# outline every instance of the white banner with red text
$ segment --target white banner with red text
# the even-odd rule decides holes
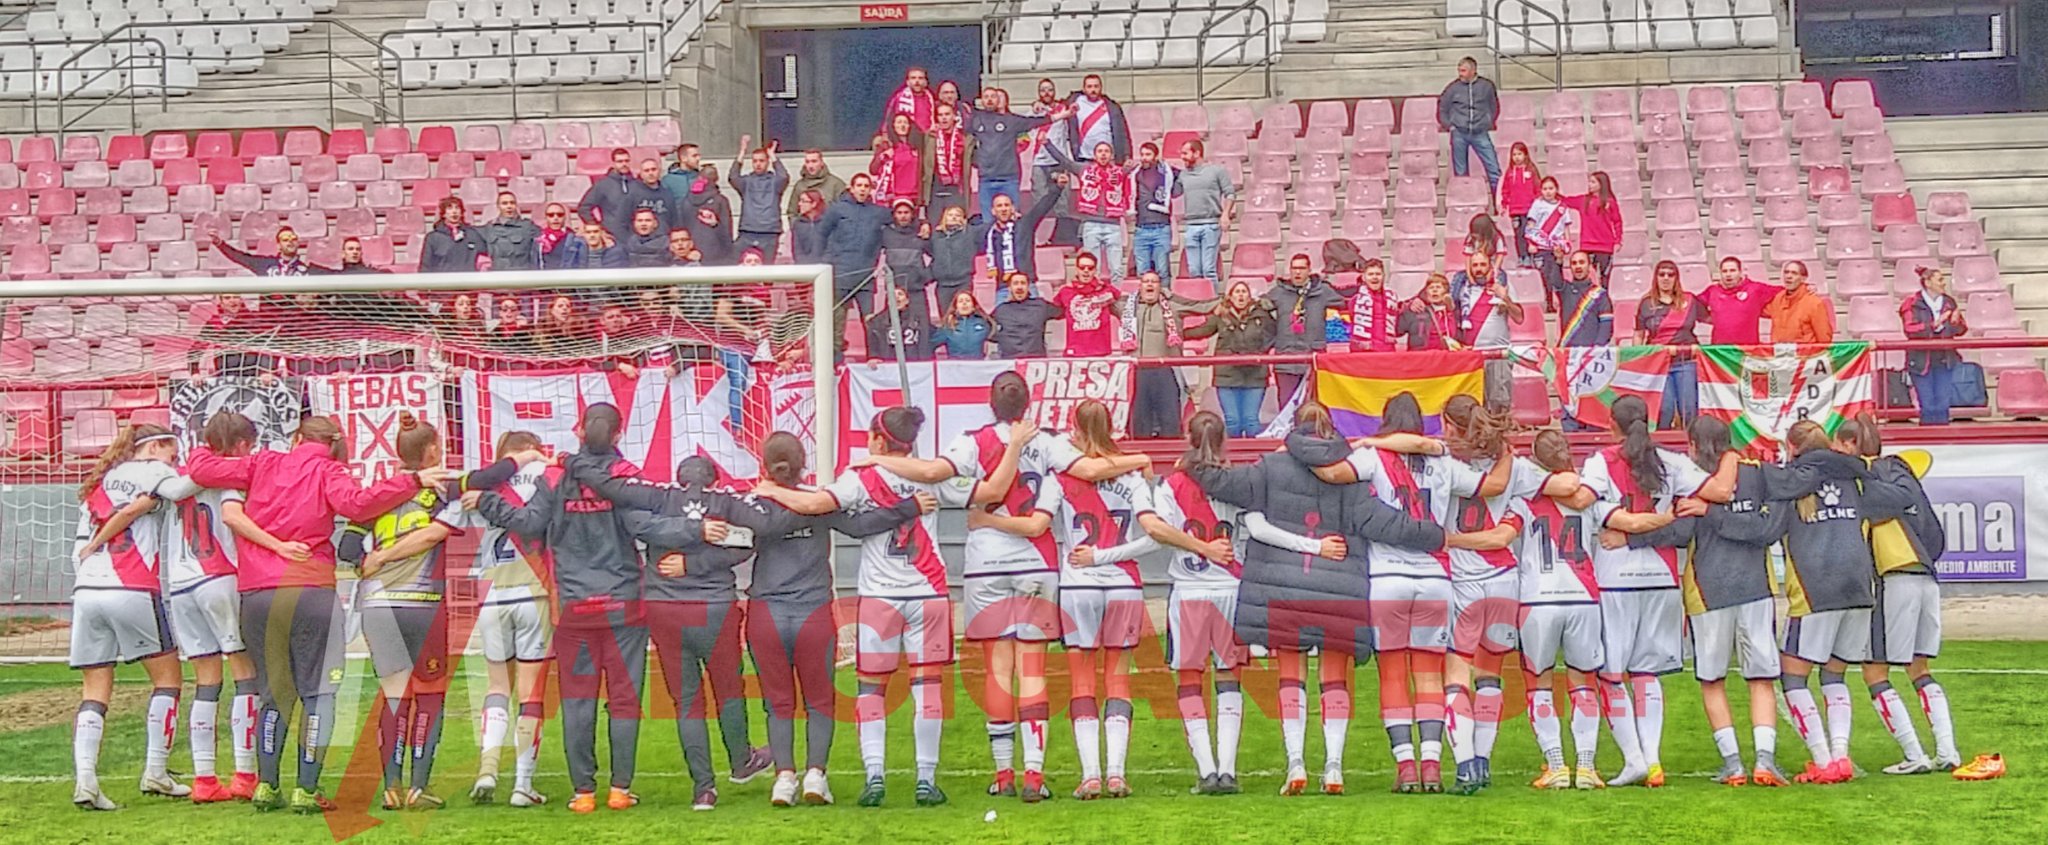
[[[418,421],[435,427],[445,437],[448,433],[444,425],[444,400],[441,381],[432,374],[413,372],[371,374],[344,374],[309,376],[304,379],[308,402],[313,415],[334,417],[351,449],[347,461],[356,477],[377,481],[401,471],[401,461],[397,453],[397,436],[401,428],[398,414],[408,412]]]
[[[896,363],[852,364],[843,368],[840,383],[840,429],[837,440],[839,468],[867,454],[868,428],[877,414],[890,407],[908,405],[924,409],[927,419],[916,446],[918,456],[933,457],[957,436],[994,421],[988,405],[991,381],[1002,372],[1019,372],[1031,389],[1034,421],[1044,429],[1069,430],[1074,408],[1087,399],[1099,399],[1110,408],[1115,437],[1123,437],[1128,428],[1136,367],[1132,359],[1030,359],[1012,361],[923,361],[904,364],[910,382],[906,391]]]

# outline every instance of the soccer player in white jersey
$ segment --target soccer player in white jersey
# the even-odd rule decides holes
[[[160,566],[163,554],[181,528],[173,509],[157,510],[162,502],[186,499],[199,489],[174,468],[179,443],[167,429],[152,425],[125,426],[87,474],[80,491],[81,513],[75,551],[78,560],[74,588],[69,663],[83,674],[81,703],[74,722],[74,804],[86,810],[113,810],[119,807],[102,793],[96,766],[117,663],[142,662],[153,686],[145,724],[146,752],[140,787],[142,794],[179,798],[190,796],[190,789],[169,776],[167,766],[175,729],[181,679],[172,635],[161,594]]]
[[[988,794],[999,796],[1020,795],[1013,766],[1020,727],[1024,743],[1023,801],[1035,802],[1050,796],[1043,777],[1045,743],[1050,711],[1045,682],[1046,646],[1061,634],[1057,600],[1060,564],[1054,536],[1043,530],[1027,537],[990,527],[970,528],[966,539],[963,584],[965,640],[980,643],[987,671],[984,690],[988,735],[996,772]],[[951,479],[977,508],[1004,517],[1028,517],[1041,510],[1050,515],[1060,495],[1060,486],[1047,480],[1063,472],[1085,481],[1102,481],[1145,466],[1144,455],[1085,457],[1062,435],[1019,426],[1029,417],[1030,389],[1020,374],[1005,371],[991,382],[989,406],[996,422],[958,436],[937,459],[879,455],[868,461],[915,482],[939,482]],[[1020,451],[1008,448],[1026,431]]]
[[[1450,615],[1454,601],[1449,550],[1427,552],[1374,543],[1369,552],[1374,637],[1378,649],[1382,715],[1397,766],[1396,792],[1442,792],[1440,762],[1445,721],[1444,660],[1451,643]],[[1366,482],[1377,499],[1415,519],[1454,527],[1453,502],[1460,497],[1495,497],[1506,489],[1509,462],[1500,462],[1486,475],[1448,455],[1405,454],[1362,445],[1346,461],[1316,472],[1330,482]],[[1380,434],[1420,434],[1424,424],[1415,396],[1405,392],[1390,399],[1382,413]],[[1412,700],[1412,709],[1401,705]]]
[[[1194,794],[1234,794],[1238,792],[1236,760],[1243,715],[1242,668],[1248,660],[1248,649],[1235,635],[1236,600],[1242,570],[1237,551],[1246,533],[1263,542],[1306,554],[1341,551],[1341,541],[1326,542],[1278,529],[1256,511],[1243,511],[1209,497],[1189,472],[1174,472],[1153,489],[1155,513],[1138,518],[1145,534],[1121,545],[1087,550],[1094,566],[1120,564],[1158,549],[1162,543],[1173,548],[1168,568],[1172,586],[1167,605],[1168,663],[1178,676],[1177,696],[1186,739],[1198,767]],[[1188,420],[1189,451],[1180,467],[1222,465],[1225,461],[1225,425],[1220,415],[1202,410]],[[1215,681],[1217,702],[1216,737],[1212,751],[1204,688],[1206,673],[1212,668],[1219,673]]]
[[[1604,659],[1601,675],[1612,733],[1624,756],[1624,768],[1607,784],[1662,786],[1664,778],[1660,757],[1664,702],[1660,676],[1680,669],[1682,602],[1675,549],[1595,549],[1593,553],[1603,625]],[[1675,499],[1694,498],[1717,503],[1728,501],[1733,491],[1736,460],[1731,453],[1711,477],[1685,456],[1655,447],[1649,437],[1647,404],[1638,397],[1624,396],[1610,409],[1621,441],[1588,457],[1581,478],[1601,499],[1631,513],[1669,513]]]
[[[448,515],[462,528],[482,531],[470,577],[489,585],[477,612],[475,634],[480,642],[487,673],[482,720],[480,768],[470,794],[475,803],[494,802],[502,753],[510,727],[516,751],[515,782],[507,803],[515,807],[531,807],[547,802],[534,786],[544,711],[543,684],[552,635],[551,603],[547,600],[548,562],[542,548],[488,522],[472,509],[458,508]],[[526,503],[550,468],[540,451],[541,441],[532,432],[514,431],[500,436],[494,454],[502,456],[497,463],[468,475],[462,482],[465,492],[491,490],[517,506]],[[511,721],[510,702],[515,691],[520,701],[516,726]]]
[[[866,782],[857,804],[864,807],[880,807],[885,797],[886,708],[884,694],[889,678],[908,663],[917,776],[915,799],[918,806],[938,806],[948,799],[935,780],[944,717],[941,685],[945,679],[944,667],[953,662],[952,614],[945,565],[937,552],[937,512],[927,509],[923,516],[893,531],[862,539],[858,577],[855,716]],[[924,496],[957,506],[952,486],[911,481],[877,465],[849,470],[821,491],[796,491],[766,482],[754,491],[796,512],[816,515],[840,508],[849,512],[892,507],[906,497]],[[923,409],[899,406],[879,412],[870,426],[868,449],[879,455],[910,455],[926,418]]]
[[[1611,517],[1629,528],[1650,528],[1669,517],[1618,513],[1616,505],[1599,501],[1592,491],[1577,482],[1567,437],[1555,429],[1538,432],[1532,447],[1533,460],[1519,459],[1509,486],[1510,523],[1520,534],[1516,575],[1521,612],[1518,635],[1525,675],[1528,714],[1545,766],[1532,785],[1541,789],[1596,789],[1605,787],[1595,765],[1601,705],[1595,682],[1603,661],[1598,585],[1590,552],[1599,526]],[[1552,676],[1561,651],[1566,669],[1576,768],[1566,765]],[[1550,496],[1569,487],[1572,492],[1565,497]]]

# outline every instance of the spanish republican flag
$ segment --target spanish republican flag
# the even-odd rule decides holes
[[[1348,437],[1375,434],[1380,426],[1382,412],[1388,400],[1405,391],[1414,394],[1424,415],[1425,432],[1433,434],[1441,430],[1440,414],[1447,400],[1461,394],[1482,399],[1484,354],[1468,351],[1440,351],[1339,353],[1319,356],[1315,364],[1317,397],[1328,409],[1339,432]]]

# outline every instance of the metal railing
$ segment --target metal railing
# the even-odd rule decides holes
[[[1055,19],[1097,17],[1090,14],[1066,14],[1022,11],[1019,0],[996,0],[989,5],[982,22],[984,76],[1000,81],[1006,76],[1029,74],[1035,75],[1084,70],[1100,76],[1134,75],[1154,70],[1173,72],[1192,69],[1196,72],[1197,100],[1209,95],[1248,73],[1261,72],[1261,98],[1274,95],[1272,66],[1278,59],[1277,29],[1268,10],[1261,5],[1262,0],[1244,0],[1239,5],[1219,11],[1215,19],[1205,23],[1196,37],[1164,35],[1156,39],[1133,37],[1127,29],[1121,37],[1097,37],[1092,29],[1082,38],[1061,38],[1058,43],[1075,45],[1080,50],[1091,44],[1112,44],[1129,51],[1136,42],[1157,41],[1162,61],[1169,44],[1194,41],[1197,56],[1192,66],[1169,66],[1161,63],[1153,67],[1133,67],[1128,61],[1119,66],[1075,68],[1061,71],[1046,69],[1005,69],[1000,56],[1010,41],[1017,20],[1028,18]],[[1235,35],[1212,35],[1222,22],[1239,18],[1246,20],[1246,32]],[[1232,72],[1214,86],[1206,85],[1206,74],[1227,68]],[[1254,61],[1244,61],[1242,57],[1263,41],[1266,50]],[[1128,18],[1133,16],[1122,13],[1105,13]]]
[[[1566,86],[1566,59],[1572,39],[1567,30],[1577,26],[1632,27],[1637,34],[1631,47],[1621,49],[1611,37],[1605,50],[1571,54],[1582,57],[1629,56],[1656,53],[1668,54],[1687,51],[1655,46],[1654,29],[1663,19],[1644,17],[1625,18],[1606,16],[1598,21],[1573,22],[1564,20],[1554,12],[1529,0],[1496,0],[1482,6],[1482,32],[1494,57],[1493,77],[1498,81],[1503,61],[1549,82],[1556,91]],[[1697,47],[1691,49],[1709,51],[1775,49],[1778,59],[1777,78],[1796,78],[1801,72],[1791,0],[1772,5],[1779,35],[1777,48]],[[1523,47],[1518,51],[1502,51],[1498,34],[1505,32],[1521,39]],[[1731,13],[1725,17],[1687,17],[1687,21],[1725,21],[1738,29],[1745,18]],[[1520,22],[1508,23],[1499,12],[1504,8],[1521,9]],[[1540,66],[1548,64],[1548,75]]]
[[[1198,102],[1205,101],[1213,93],[1253,70],[1262,70],[1262,97],[1273,96],[1272,67],[1276,60],[1276,46],[1273,41],[1273,24],[1270,12],[1261,4],[1263,0],[1246,0],[1236,7],[1219,15],[1204,26],[1197,37],[1196,85]],[[1248,26],[1237,42],[1217,51],[1214,62],[1210,61],[1211,34],[1220,23],[1242,13],[1249,19],[1254,11],[1261,23],[1255,28]],[[1245,50],[1262,41],[1266,47],[1256,63],[1243,65],[1212,87],[1205,82],[1207,69],[1212,63],[1221,64],[1222,59],[1235,55],[1241,59]]]
[[[564,52],[523,49],[518,37],[505,38],[506,50],[485,56],[457,55],[431,57],[402,55],[390,47],[390,41],[426,35],[457,37],[462,35],[502,33],[508,35],[532,31],[530,27],[517,25],[465,28],[458,30],[395,30],[384,34],[376,41],[380,53],[386,57],[375,71],[381,87],[388,84],[402,91],[409,90],[408,79],[423,79],[434,63],[444,61],[473,61],[479,59],[504,59],[511,65],[503,94],[510,102],[510,120],[538,116],[565,116],[559,105],[564,83],[518,84],[517,67],[520,58],[553,58],[575,56],[624,56],[646,62],[652,57],[658,57],[662,67],[658,76],[641,69],[637,80],[628,78],[628,84],[638,81],[642,95],[642,118],[664,113],[657,105],[660,88],[666,81],[669,63],[675,58],[667,51],[664,34],[676,22],[646,23],[593,24],[584,29],[611,33],[638,32],[644,41],[641,50],[614,48],[601,51],[573,50]],[[551,86],[545,93],[526,91],[529,106],[536,96],[551,100],[556,107],[522,112],[521,89],[539,89]],[[474,96],[483,96],[486,89],[470,86],[461,87]],[[618,111],[609,109],[603,116],[616,116]],[[430,87],[426,82],[416,87]]]
[[[1503,60],[1549,81],[1555,91],[1564,87],[1564,63],[1565,39],[1562,20],[1549,10],[1525,0],[1496,0],[1489,6],[1483,6],[1482,31],[1488,39],[1489,48],[1493,55],[1493,77],[1497,82],[1501,77],[1500,67]],[[1552,58],[1552,73],[1546,78],[1539,69],[1515,55],[1507,55],[1499,48],[1497,35],[1504,28],[1522,38],[1524,43],[1546,47]],[[1529,26],[1531,12],[1548,19],[1553,42],[1538,42]],[[1500,9],[1511,4],[1522,9],[1522,24],[1519,29],[1501,24]]]

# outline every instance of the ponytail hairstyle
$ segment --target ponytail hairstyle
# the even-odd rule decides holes
[[[224,457],[243,454],[258,441],[258,433],[253,423],[244,415],[231,411],[219,411],[209,416],[201,430],[201,443]]]
[[[778,430],[765,439],[761,447],[761,461],[764,475],[779,485],[793,488],[800,484],[805,465],[805,452],[802,442],[793,434]]]
[[[1715,417],[1703,415],[1695,417],[1688,427],[1691,457],[1697,466],[1710,473],[1714,472],[1718,467],[1721,456],[1732,450],[1732,440],[1727,422]]]
[[[1418,401],[1412,393],[1404,391],[1390,399],[1383,410],[1378,434],[1406,433],[1419,435],[1423,433],[1423,418]],[[1425,462],[1425,455],[1402,455],[1411,473],[1421,473]]]
[[[615,405],[600,402],[587,406],[580,422],[582,430],[582,447],[584,451],[599,454],[612,454],[621,433],[622,417]]]
[[[429,463],[437,463],[439,458],[435,453],[439,444],[439,433],[433,426],[420,420],[409,411],[400,410],[397,417],[398,432],[396,436],[395,450],[405,470],[414,471],[426,468]]]
[[[1326,407],[1318,402],[1309,401],[1299,406],[1294,417],[1293,428],[1316,437],[1325,439],[1337,436],[1334,423]]]
[[[1178,463],[1182,469],[1205,468],[1216,468],[1226,465],[1225,452],[1226,431],[1222,418],[1213,412],[1204,410],[1196,412],[1188,421],[1187,438],[1188,448]]]
[[[1074,414],[1076,445],[1088,457],[1098,457],[1124,454],[1113,438],[1111,416],[1108,406],[1099,400],[1090,399],[1082,401],[1076,408]]]
[[[348,451],[347,445],[337,422],[330,417],[316,416],[302,419],[295,435],[300,443],[316,443],[328,447],[329,454],[335,461],[342,461],[346,459]]]
[[[1646,402],[1638,396],[1628,395],[1615,400],[1611,409],[1616,431],[1622,433],[1621,454],[1629,463],[1631,475],[1640,491],[1647,496],[1654,496],[1663,490],[1663,475],[1661,459],[1650,437],[1648,421],[1649,413]]]
[[[1553,473],[1574,471],[1575,467],[1572,457],[1569,439],[1558,429],[1544,429],[1537,433],[1532,444],[1532,457],[1536,463]]]
[[[1794,457],[1816,450],[1826,450],[1831,448],[1831,438],[1820,423],[1810,420],[1800,420],[1787,431],[1786,442]]]
[[[996,376],[991,382],[990,407],[997,423],[1013,423],[1022,419],[1028,410],[1031,399],[1030,390],[1023,377],[1014,371],[1005,371]],[[948,314],[953,313],[949,307]]]
[[[909,454],[912,450],[926,418],[925,410],[910,406],[896,406],[883,410],[875,419],[871,428],[871,433],[878,435],[884,440],[890,454]]]
[[[1881,435],[1878,428],[1879,422],[1873,413],[1866,411],[1842,423],[1835,432],[1835,440],[1839,443],[1853,443],[1856,448],[1856,454],[1868,458],[1874,458],[1880,455],[1882,451]]]
[[[106,447],[93,467],[86,473],[79,490],[79,501],[84,502],[96,492],[107,473],[115,467],[133,459],[144,444],[175,438],[166,427],[150,424],[131,424],[121,428],[112,442]]]
[[[507,432],[501,435],[495,446],[495,455],[502,457],[511,453],[531,449],[539,449],[544,445],[538,436],[532,432],[520,430]]]
[[[1510,412],[1504,409],[1491,409],[1484,406],[1475,398],[1466,394],[1456,394],[1447,400],[1442,415],[1446,423],[1446,440],[1452,452],[1462,457],[1492,457],[1500,454],[1513,424]]]

